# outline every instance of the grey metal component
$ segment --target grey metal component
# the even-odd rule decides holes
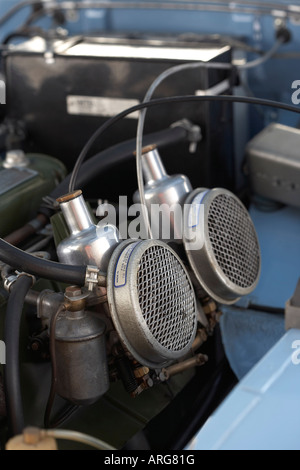
[[[46,289],[40,292],[31,290],[27,293],[25,303],[33,306],[37,308],[37,318],[41,319],[42,323],[44,327],[49,327],[50,319],[55,313],[64,301],[64,294],[61,292],[56,292]]]
[[[20,149],[16,149],[14,150],[10,150],[6,152],[6,157],[3,163],[3,167],[7,169],[14,168],[22,168],[27,167],[30,163],[30,162],[26,155],[24,151]]]
[[[144,176],[147,184],[153,184],[158,181],[164,180],[167,176],[167,174],[159,154],[157,148],[152,148],[151,150],[143,154],[142,160],[142,164]]]
[[[169,366],[168,368],[164,368],[160,374],[160,379],[163,381],[167,380],[172,376],[189,369],[198,366],[204,365],[208,360],[208,356],[200,353],[192,357],[173,365]]]
[[[201,127],[197,125],[196,125],[189,120],[187,119],[182,119],[172,124],[170,127],[175,127],[180,126],[185,128],[188,132],[188,139],[190,142],[189,151],[191,154],[196,152],[197,146],[197,145],[202,139],[202,134]]]
[[[94,403],[109,389],[109,383],[108,368],[107,364],[104,331],[105,333],[105,325],[95,314],[82,312],[67,312],[57,320],[55,333],[56,341],[57,388],[56,388],[58,395],[71,402],[80,405],[85,405]]]
[[[261,261],[259,244],[255,229],[247,210],[238,198],[228,190],[216,188],[212,190],[197,189],[187,199],[186,203],[190,205],[185,226],[184,245],[190,264],[200,284],[211,297],[221,303],[230,304],[236,302],[239,298],[252,292],[259,280]],[[198,243],[194,249],[190,242],[197,233]],[[202,209],[202,218],[199,214]]]
[[[123,343],[132,356],[145,366],[155,369],[166,365],[179,358],[183,357],[190,349],[196,334],[197,320],[197,312],[196,301],[192,284],[185,268],[176,253],[163,242],[150,240],[137,242],[130,240],[122,243],[114,252],[108,270],[108,284],[107,288],[108,300],[112,318],[116,329]]]
[[[192,190],[192,186],[188,178],[184,175],[178,175],[170,176],[167,174],[157,149],[152,147],[151,150],[143,154],[142,165],[146,184],[144,189],[146,205],[151,219],[151,227],[154,238],[166,241],[175,240],[182,241],[182,223],[181,212],[176,218],[176,213],[171,211],[172,207],[180,210],[187,196]],[[157,217],[153,211],[155,205],[160,207],[162,217]],[[137,191],[133,197],[134,202],[141,202]],[[151,210],[153,215],[151,218]]]
[[[299,280],[294,293],[292,297],[286,302],[285,309],[285,328],[286,330],[293,329],[293,328],[300,329],[300,278]]]
[[[248,143],[246,150],[246,156],[250,180],[253,192],[261,196],[289,205],[300,207],[300,157],[299,153],[300,143],[300,130],[295,128],[273,123],[268,126]]]
[[[38,295],[37,302],[37,317],[41,319],[48,325],[49,322],[52,316],[58,309],[64,300],[64,294],[60,292],[54,292],[50,290],[44,290]]]
[[[293,329],[300,329],[300,305],[296,306],[291,304],[291,303],[290,299],[286,302],[285,309],[285,328],[286,330]]]
[[[98,267],[101,271],[106,271],[112,253],[119,241],[119,237],[117,229],[113,225],[107,224],[94,224],[81,192],[80,190],[58,200],[67,224],[71,233],[70,237],[62,241],[57,248],[57,252],[60,262],[77,265],[90,265]]]

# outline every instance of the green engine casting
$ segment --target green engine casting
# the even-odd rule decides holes
[[[66,175],[66,168],[60,161],[52,157],[40,154],[28,154],[26,157],[28,161],[28,166],[5,168],[1,162],[0,169],[0,236],[4,237],[13,231],[20,227],[33,218],[44,196],[51,192],[55,187]]]

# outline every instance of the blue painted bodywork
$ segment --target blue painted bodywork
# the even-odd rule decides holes
[[[300,209],[287,206],[281,209],[270,212],[264,212],[252,207],[250,211],[251,216],[257,230],[262,253],[262,261],[261,276],[257,287],[251,295],[251,302],[257,304],[284,308],[286,300],[291,297],[296,287],[300,273],[300,246],[299,242],[300,226]]]
[[[300,224],[300,209],[287,207],[269,212],[265,212],[253,206],[249,210],[256,228],[261,248],[262,263],[260,280],[257,287],[249,296],[242,299],[233,306],[222,306],[223,316],[221,320],[221,327],[224,346],[231,365],[238,378],[242,378],[267,352],[285,332],[283,315],[267,313],[245,309],[250,304],[279,308],[283,309],[287,300],[291,298],[296,287],[300,274],[300,246],[299,242]]]
[[[282,450],[299,449],[299,427],[300,405],[299,397],[300,377],[298,360],[300,351],[292,348],[299,344],[300,330],[290,330],[281,339],[268,353],[249,373],[239,384],[231,394],[227,397],[219,408],[208,420],[202,429],[189,444],[187,450]]]

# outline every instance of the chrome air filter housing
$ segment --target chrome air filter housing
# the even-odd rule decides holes
[[[144,365],[155,369],[166,365],[178,359],[188,353],[195,337],[197,324],[196,303],[193,287],[186,269],[177,254],[165,243],[156,240],[136,241],[130,240],[122,243],[116,249],[113,254],[109,265],[107,286],[109,307],[115,327],[124,345],[134,358]]]
[[[186,212],[184,240],[185,249],[191,266],[198,280],[207,293],[218,302],[228,304],[236,302],[240,297],[251,293],[258,283],[261,265],[260,248],[256,232],[253,223],[247,210],[240,200],[232,193],[225,189],[216,188],[211,190],[201,188],[192,192],[185,201],[189,208]]]

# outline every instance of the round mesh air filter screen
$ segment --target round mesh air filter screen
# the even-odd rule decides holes
[[[141,311],[150,333],[160,345],[171,351],[179,351],[185,348],[189,344],[194,333],[195,317],[195,312],[194,297],[191,284],[184,269],[170,250],[161,246],[152,246],[146,250],[141,259],[137,277],[138,292]]]
[[[231,197],[227,194],[219,194],[212,202],[209,209],[208,218],[208,225],[209,237],[214,253],[216,259],[219,266],[230,281],[241,288],[247,288],[254,284],[259,273],[260,265],[260,251],[255,231],[253,225],[246,209],[235,198]]]

